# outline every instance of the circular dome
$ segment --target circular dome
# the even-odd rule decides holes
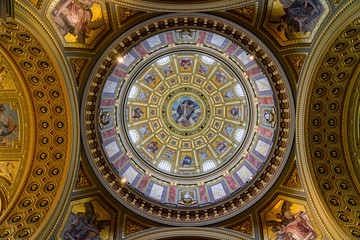
[[[168,54],[158,56],[151,61],[146,61],[141,65],[139,73],[133,76],[123,88],[125,92],[120,94],[119,105],[123,107],[120,111],[120,115],[124,116],[125,130],[127,138],[122,138],[123,142],[130,138],[130,144],[139,161],[143,161],[163,172],[189,178],[206,172],[215,170],[237,156],[249,126],[250,116],[248,109],[248,98],[240,77],[234,73],[224,59],[206,54],[202,52],[178,50]]]
[[[145,217],[173,225],[201,225],[223,220],[243,211],[256,202],[272,185],[284,166],[292,144],[294,107],[290,88],[279,65],[268,50],[250,34],[220,19],[202,15],[196,19],[175,15],[169,15],[142,25],[122,36],[105,53],[87,86],[88,91],[83,100],[84,142],[90,162],[100,180],[112,195],[130,209]],[[168,21],[176,24],[153,36],[151,29],[155,26],[163,27]],[[215,22],[224,27],[218,31],[213,28]]]

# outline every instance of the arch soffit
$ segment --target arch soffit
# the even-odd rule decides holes
[[[341,40],[351,40],[353,36],[346,38],[344,34],[346,29],[359,28],[359,19],[355,19],[359,16],[360,6],[351,1],[341,9],[335,17],[328,24],[313,47],[313,51],[309,56],[302,72],[297,104],[296,135],[298,161],[300,172],[313,212],[327,234],[334,239],[348,239],[354,230],[351,226],[354,217],[343,213],[349,205],[353,211],[355,207],[348,204],[348,200],[352,195],[348,192],[340,189],[345,195],[340,199],[334,198],[336,189],[342,188],[340,176],[348,175],[353,177],[352,183],[346,183],[351,189],[354,195],[358,196],[358,187],[355,179],[348,167],[348,162],[343,154],[346,144],[343,140],[345,136],[339,136],[335,134],[337,141],[323,146],[309,139],[314,136],[320,140],[327,138],[330,131],[337,133],[343,132],[342,128],[346,118],[346,114],[341,117],[341,113],[346,113],[346,107],[345,101],[346,91],[356,75],[355,69],[359,62],[357,57],[348,67],[344,62],[349,55],[345,54],[340,59],[340,53],[348,52],[354,56],[350,48],[351,44],[338,51],[333,47]],[[321,115],[328,117],[319,121],[319,130],[326,129],[314,135],[314,131],[309,131],[313,123]],[[337,175],[336,170],[325,169],[327,164],[344,166],[342,174]],[[338,72],[342,69],[348,70],[348,79],[339,80]],[[335,175],[335,179],[329,179],[329,183],[334,182],[337,186],[328,186],[326,178]],[[335,72],[328,75],[321,75],[326,68]],[[322,194],[325,182],[325,188],[333,188],[329,193]],[[324,104],[317,105],[316,95]],[[341,144],[342,150],[330,148]],[[318,89],[325,85],[328,89],[324,91]],[[337,99],[336,108],[331,99]],[[325,122],[332,124],[335,122],[332,129]],[[323,160],[324,165],[319,165],[319,160]],[[329,174],[332,170],[335,174]]]

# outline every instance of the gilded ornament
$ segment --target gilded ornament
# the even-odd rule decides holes
[[[130,18],[136,16],[134,15],[139,15],[146,12],[133,9],[131,9],[123,7],[118,7],[118,16],[120,25],[122,25],[127,22]]]
[[[244,19],[250,23],[253,23],[255,19],[256,12],[257,6],[257,4],[253,4],[251,5],[250,5],[234,9],[225,11],[232,14],[233,14],[240,17]]]
[[[134,220],[127,216],[125,216],[124,223],[124,236],[126,237],[135,233],[145,230],[150,229],[150,227],[140,223]]]
[[[289,62],[294,75],[295,75],[295,80],[296,84],[298,84],[301,71],[305,60],[307,56],[306,54],[297,54],[293,55],[287,55],[286,58],[288,62]]]
[[[6,178],[12,182],[13,179],[15,174],[15,167],[13,163],[7,162],[0,162],[0,175],[4,176]]]
[[[254,235],[253,222],[252,218],[253,217],[249,216],[245,218],[230,226],[226,227],[228,229],[243,233],[249,236],[253,236]]]
[[[291,172],[290,170],[290,174],[287,181],[284,184],[285,187],[293,188],[297,188],[302,189],[301,179],[297,169],[296,162],[295,165],[294,163],[295,167],[294,166]]]
[[[80,82],[83,74],[84,74],[84,70],[86,69],[85,65],[86,66],[88,62],[88,59],[84,58],[69,58],[70,63],[75,77],[75,80],[78,88],[80,86]]]
[[[92,187],[93,185],[89,178],[84,165],[82,161],[80,161],[80,165],[77,177],[75,184],[75,190],[77,191],[87,189]]]

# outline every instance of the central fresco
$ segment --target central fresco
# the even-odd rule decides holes
[[[183,51],[177,51],[171,54],[161,56],[144,66],[139,74],[135,76],[129,88],[126,104],[120,106],[126,106],[124,115],[127,128],[127,132],[133,147],[145,161],[162,171],[180,175],[193,175],[213,170],[227,161],[236,153],[242,144],[249,121],[248,102],[242,83],[238,78],[222,60],[200,52],[196,53]]]

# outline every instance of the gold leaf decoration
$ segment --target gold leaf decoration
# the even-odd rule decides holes
[[[254,234],[252,219],[252,218],[249,214],[249,216],[243,219],[232,225],[225,227],[226,228],[235,231],[240,232],[249,236],[253,236]]]
[[[150,229],[150,227],[140,223],[131,218],[127,216],[125,216],[124,221],[124,230],[123,228],[124,237],[126,237],[135,233],[145,230]]]
[[[303,188],[301,182],[299,173],[296,164],[296,160],[293,164],[293,165],[291,168],[290,174],[288,175],[283,184],[284,187],[286,187],[294,189],[301,189]]]
[[[122,25],[131,18],[135,16],[135,15],[139,15],[145,12],[141,11],[122,7],[119,7],[118,10],[119,21],[120,25]]]
[[[252,5],[245,6],[243,7],[230,10],[226,11],[227,12],[240,17],[249,22],[249,23],[253,23],[256,15],[256,4],[252,4]]]
[[[74,74],[77,87],[79,88],[80,84],[80,81],[82,77],[85,67],[88,61],[88,59],[82,58],[70,58],[69,60]]]
[[[4,65],[0,67],[0,90],[15,90],[15,86],[13,81],[10,75],[10,74]],[[1,62],[1,65],[5,63]]]
[[[290,55],[286,56],[286,58],[290,65],[292,70],[295,77],[296,84],[298,84],[299,79],[300,75],[304,62],[306,58],[306,54],[298,54],[294,55]]]
[[[44,1],[45,0],[28,0],[39,10],[40,10]]]
[[[13,180],[15,175],[16,170],[15,167],[14,163],[10,162],[7,162],[3,161],[5,162],[0,162],[0,175],[9,180],[9,183],[12,183]]]
[[[87,189],[93,187],[93,185],[87,173],[84,165],[82,161],[80,159],[80,164],[78,173],[75,185],[75,190],[77,191]]]

